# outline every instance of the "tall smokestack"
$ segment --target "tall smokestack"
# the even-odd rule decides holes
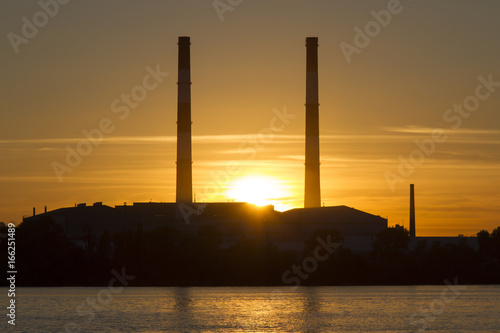
[[[414,188],[414,184],[410,184],[410,230],[409,230],[411,238],[416,236],[415,225],[415,207]]]
[[[177,168],[176,191],[176,203],[192,203],[192,152],[191,129],[191,86],[190,63],[190,37],[179,37],[178,42],[178,103],[177,126]]]
[[[318,76],[318,37],[308,37],[306,40],[307,60],[306,69],[306,136],[305,159],[305,181],[304,208],[313,207],[321,207],[320,184],[320,170],[319,147],[319,109]]]

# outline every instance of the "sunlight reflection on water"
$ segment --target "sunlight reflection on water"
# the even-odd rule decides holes
[[[87,298],[95,298],[101,288],[20,288],[17,296],[18,310],[15,331],[40,332],[65,332],[65,325],[70,322],[76,323],[75,329],[67,332],[78,332],[78,327],[83,332],[303,332],[416,332],[420,326],[411,324],[410,315],[428,308],[433,301],[440,298],[443,286],[393,286],[389,287],[302,287],[293,292],[291,288],[281,287],[282,297],[272,297],[276,287],[165,288],[147,287],[142,288],[130,287],[124,289],[122,293],[113,295],[113,299],[92,317],[90,313],[95,311],[87,304]],[[459,297],[444,307],[442,312],[429,322],[426,332],[498,332],[500,328],[500,286],[469,286]]]

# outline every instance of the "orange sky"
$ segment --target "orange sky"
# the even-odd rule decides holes
[[[193,147],[193,181],[198,201],[254,200],[247,194],[258,189],[250,184],[269,184],[262,190],[263,196],[280,208],[303,206],[305,91],[305,36],[319,36],[321,165],[322,201],[327,205],[345,205],[388,218],[390,224],[408,224],[409,183],[416,184],[417,235],[470,235],[499,226],[500,150],[500,88],[484,81],[500,82],[500,47],[497,41],[499,3],[494,1],[401,1],[399,7],[388,7],[389,1],[359,1],[339,2],[317,1],[244,1],[219,16],[212,2],[106,1],[71,2],[62,6],[27,42],[13,46],[11,33],[23,36],[23,16],[30,22],[41,9],[37,3],[21,3],[12,0],[0,3],[2,37],[1,42],[0,177],[0,221],[20,221],[35,206],[40,213],[46,204],[50,210],[80,203],[101,201],[109,206],[137,201],[173,201],[175,196],[175,144],[177,89],[177,36],[191,36]],[[96,146],[58,180],[53,163],[66,164],[67,148],[77,149],[85,130],[91,132],[103,125],[107,132]],[[162,72],[145,97],[125,113],[113,107],[115,101],[142,84],[151,70]],[[392,10],[391,18],[362,45],[354,28],[378,27],[374,19]],[[258,133],[269,133],[270,120],[286,111],[290,116],[283,130],[261,138]],[[412,173],[400,166],[401,159],[414,160]],[[435,130],[443,130],[447,138],[430,141]],[[347,57],[341,45],[361,46]],[[239,172],[227,176],[228,165],[236,165]],[[465,104],[473,111],[454,109],[454,105]],[[249,154],[248,147],[256,144],[256,153]],[[428,143],[422,149],[414,141]]]

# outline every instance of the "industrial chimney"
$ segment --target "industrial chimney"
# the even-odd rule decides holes
[[[410,231],[410,237],[414,237],[416,236],[415,227],[415,207],[414,188],[414,184],[410,184],[410,228],[409,233]]]
[[[306,55],[307,59],[306,70],[306,136],[305,159],[305,181],[304,204],[305,208],[321,206],[320,185],[320,171],[319,148],[319,114],[318,79],[318,37],[308,37],[306,40]]]
[[[191,129],[191,92],[190,57],[190,37],[179,37],[178,42],[178,103],[177,126],[177,160],[176,199],[176,203],[192,204],[192,152]]]

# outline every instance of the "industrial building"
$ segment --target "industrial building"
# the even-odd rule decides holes
[[[163,226],[168,226],[181,232],[196,232],[200,226],[210,224],[215,226],[221,231],[223,238],[222,248],[236,244],[239,240],[250,239],[275,245],[281,250],[289,250],[301,252],[307,240],[318,230],[338,230],[344,238],[343,247],[362,253],[369,252],[376,234],[387,227],[387,220],[346,206],[307,208],[300,208],[282,212],[274,210],[273,206],[260,207],[253,204],[233,202],[223,203],[208,203],[198,215],[193,215],[187,223],[176,215],[176,203],[159,203],[151,202],[111,207],[98,202],[91,205],[79,204],[74,207],[62,208],[23,219],[29,221],[49,217],[58,223],[63,227],[68,238],[81,247],[85,247],[86,238],[90,235],[97,238],[107,231],[114,234],[131,230],[135,231],[140,224],[142,231],[150,231]]]
[[[328,207],[321,207],[320,177],[318,59],[318,37],[306,37],[306,99],[304,207],[282,212],[275,211],[273,206],[258,207],[248,203],[205,203],[187,222],[180,210],[181,207],[193,207],[192,187],[191,86],[190,57],[190,37],[179,37],[178,46],[178,98],[177,121],[176,203],[136,203],[129,205],[110,207],[97,202],[92,205],[79,204],[74,207],[58,209],[23,219],[28,221],[48,216],[62,225],[67,236],[78,245],[85,246],[85,236],[91,234],[98,237],[107,231],[113,234],[136,229],[139,224],[145,231],[164,226],[170,226],[182,232],[195,232],[200,225],[213,224],[223,233],[223,246],[228,247],[242,239],[249,238],[274,244],[281,249],[302,251],[305,242],[319,229],[337,229],[344,238],[343,246],[357,252],[368,252],[377,233],[387,228],[387,219],[344,206]]]

